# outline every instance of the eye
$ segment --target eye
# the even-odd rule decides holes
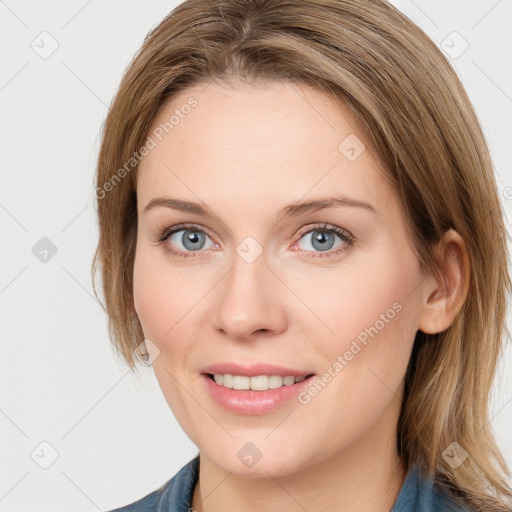
[[[329,226],[325,224],[321,226],[316,226],[312,229],[302,233],[300,240],[292,246],[292,250],[297,250],[297,246],[300,251],[326,253],[325,257],[338,254],[343,251],[347,250],[354,242],[354,238],[351,234],[344,230],[335,226]],[[324,257],[324,254],[317,254],[310,257]]]
[[[343,229],[323,224],[324,225],[310,227],[307,231],[303,230],[300,234],[300,240],[291,247],[291,251],[300,251],[306,253],[308,257],[327,257],[334,256],[349,249],[354,243],[355,237]],[[221,247],[212,240],[204,230],[194,225],[178,225],[162,230],[154,242],[159,245],[164,245],[165,250],[177,257],[196,257],[203,256],[202,251],[207,250],[217,250]]]
[[[158,244],[164,244],[167,242],[165,249],[178,256],[187,257],[196,257],[193,253],[208,249],[216,249],[220,247],[202,230],[194,226],[185,226],[181,225],[165,229],[158,237],[155,241]]]

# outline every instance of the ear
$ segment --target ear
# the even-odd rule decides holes
[[[435,334],[446,330],[452,323],[465,300],[469,289],[470,269],[469,257],[466,246],[461,236],[454,229],[449,229],[443,236],[437,247],[437,258],[439,262],[440,270],[440,275],[429,275],[423,282],[421,295],[422,305],[419,317],[418,329],[427,334]]]

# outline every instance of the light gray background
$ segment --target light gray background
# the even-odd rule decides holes
[[[2,235],[0,274],[0,300],[2,347],[0,374],[0,511],[103,511],[135,500],[156,489],[196,454],[196,450],[175,421],[161,393],[151,368],[144,368],[138,378],[114,358],[108,342],[106,318],[93,295],[90,283],[90,266],[98,235],[94,211],[93,178],[101,125],[124,70],[146,35],[179,1],[155,1],[85,0],[43,2],[0,0],[0,34],[2,50],[0,71],[1,147],[0,227]],[[510,219],[512,192],[512,75],[510,61],[512,42],[512,0],[488,1],[396,0],[392,1],[448,53],[475,106],[489,142],[496,167],[501,196]],[[512,465],[512,391],[512,355],[509,347],[494,388],[493,425],[508,463]],[[45,264],[31,250],[45,236],[58,248]],[[59,456],[46,470],[40,467],[51,463],[54,450]],[[48,57],[53,44],[59,47]],[[460,55],[466,40],[469,47]]]

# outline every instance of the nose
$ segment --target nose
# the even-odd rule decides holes
[[[215,298],[216,306],[214,320],[215,328],[231,338],[239,340],[248,340],[257,337],[263,333],[267,336],[279,334],[286,329],[287,319],[285,308],[285,287],[268,267],[263,253],[252,263],[247,262],[237,254],[235,254],[233,266],[218,286]]]

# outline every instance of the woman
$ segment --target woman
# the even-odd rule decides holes
[[[133,370],[144,347],[165,398],[184,431],[199,448],[199,454],[158,490],[119,510],[308,510],[369,511],[510,510],[509,472],[489,428],[488,399],[505,332],[506,298],[510,290],[505,229],[488,149],[472,107],[456,74],[431,39],[387,2],[371,0],[223,0],[188,0],[176,8],[150,33],[125,74],[105,122],[96,178],[100,238],[92,270],[100,269],[113,346]]]

